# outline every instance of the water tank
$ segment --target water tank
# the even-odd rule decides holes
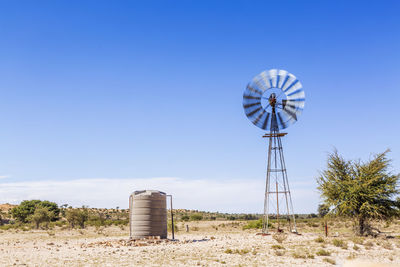
[[[136,191],[131,194],[129,206],[130,208],[130,239],[138,239],[153,236],[160,236],[160,238],[167,238],[167,220],[166,197],[166,193],[154,190],[143,190],[141,191]]]

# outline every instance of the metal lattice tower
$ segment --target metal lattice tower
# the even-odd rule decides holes
[[[282,231],[281,225],[285,219],[288,223],[289,231],[297,233],[297,229],[294,215],[293,206],[283,152],[281,137],[287,134],[279,132],[296,122],[304,107],[305,99],[305,95],[300,82],[295,76],[283,70],[272,69],[261,73],[254,78],[248,85],[243,96],[243,106],[247,117],[258,127],[269,132],[262,137],[269,138],[267,171],[266,180],[266,187],[264,199],[263,233],[268,235],[269,229],[268,225],[271,218],[275,218],[277,222],[277,232]]]
[[[269,228],[268,226],[270,217],[275,217],[277,224],[277,232],[281,231],[280,225],[282,219],[286,219],[289,225],[289,231],[297,233],[297,229],[295,219],[292,200],[291,196],[283,150],[281,139],[284,136],[288,133],[280,133],[278,128],[277,128],[262,136],[269,139],[266,184],[264,203],[263,226],[262,231],[265,235],[269,233]],[[271,213],[271,208],[275,208],[275,212]],[[274,116],[276,120],[276,116]]]

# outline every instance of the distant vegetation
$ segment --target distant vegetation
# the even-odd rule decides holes
[[[125,226],[129,224],[129,210],[116,208],[114,209],[102,209],[85,207],[77,208],[73,208],[67,204],[59,206],[54,202],[38,200],[26,200],[10,209],[6,212],[0,211],[0,229],[20,228],[24,230],[31,229],[52,229],[55,227],[60,227],[64,229],[85,228],[89,226],[98,227],[105,227],[113,225],[120,226]],[[243,229],[259,229],[262,227],[261,214],[237,214],[213,212],[207,212],[195,210],[176,209],[174,212],[174,222],[209,221],[246,221],[248,225],[243,226]],[[297,219],[317,218],[316,214],[296,214]],[[270,222],[275,223],[273,215]],[[170,212],[168,212],[168,218],[170,222]],[[282,218],[284,225],[286,219]],[[171,224],[168,228],[171,229]],[[269,224],[272,228],[274,226]]]
[[[349,161],[344,159],[336,151],[328,156],[327,167],[317,179],[318,187],[324,202],[318,206],[318,214],[294,214],[298,228],[309,229],[319,229],[323,231],[325,223],[329,222],[330,226],[339,229],[348,229],[352,227],[351,219],[358,235],[370,235],[373,229],[377,230],[371,226],[374,221],[380,220],[380,225],[386,228],[400,216],[399,184],[400,176],[390,173],[390,162],[387,158],[387,151],[374,156],[371,160],[364,163],[360,161]],[[27,230],[34,228],[39,229],[52,229],[56,227],[64,229],[94,227],[99,228],[113,225],[120,226],[122,230],[129,222],[129,209],[102,209],[85,207],[79,208],[73,208],[67,204],[59,206],[54,202],[38,200],[26,200],[17,205],[4,204],[0,206],[0,230],[6,230],[12,228]],[[184,228],[185,222],[214,221],[232,221],[229,225],[240,227],[245,231],[262,228],[262,214],[239,214],[212,212],[205,212],[196,210],[174,209],[174,221]],[[272,229],[276,227],[278,222],[276,217],[270,215],[268,227]],[[288,223],[284,215],[279,217],[279,225],[284,226]],[[222,223],[212,226],[216,230],[229,224]],[[168,212],[168,228],[172,229],[170,222],[170,212]],[[347,246],[335,240],[336,246],[345,247]],[[315,242],[325,241],[321,238]],[[192,230],[199,228],[193,225]],[[178,230],[176,223],[174,230]]]

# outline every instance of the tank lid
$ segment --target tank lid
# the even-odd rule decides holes
[[[159,194],[166,195],[166,193],[156,190],[137,190],[132,193],[132,195],[148,195]]]

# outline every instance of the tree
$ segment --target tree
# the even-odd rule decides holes
[[[356,223],[356,230],[358,234],[362,235],[371,233],[371,228],[370,221],[376,219],[389,219],[400,214],[400,202],[393,199],[400,191],[397,186],[400,176],[392,174],[389,170],[391,161],[387,157],[388,151],[376,155],[370,160],[366,162],[346,160],[335,151],[328,156],[327,167],[317,179],[318,187],[325,204],[332,208],[331,212],[337,215],[347,216],[353,218]]]
[[[328,214],[330,210],[328,205],[326,204],[320,204],[318,207],[318,215],[321,217],[323,217]]]
[[[53,212],[54,216],[51,220],[57,220],[59,215],[60,211],[57,204],[53,202],[48,201],[34,200],[25,200],[20,203],[20,205],[11,209],[11,213],[14,218],[19,221],[23,223],[29,222],[28,221],[28,217],[34,214],[35,210],[42,207],[46,208],[51,212]]]
[[[81,227],[79,228],[83,228],[85,227],[85,223],[88,219],[89,217],[88,210],[85,208],[81,208],[83,209],[72,209],[67,211],[66,216],[66,217],[72,228],[74,228],[77,226]]]
[[[46,222],[48,226],[48,224],[54,217],[55,216],[53,211],[51,211],[46,207],[38,207],[37,209],[36,207],[34,214],[30,215],[28,220],[34,223],[36,227],[36,229],[38,229],[41,223]]]

